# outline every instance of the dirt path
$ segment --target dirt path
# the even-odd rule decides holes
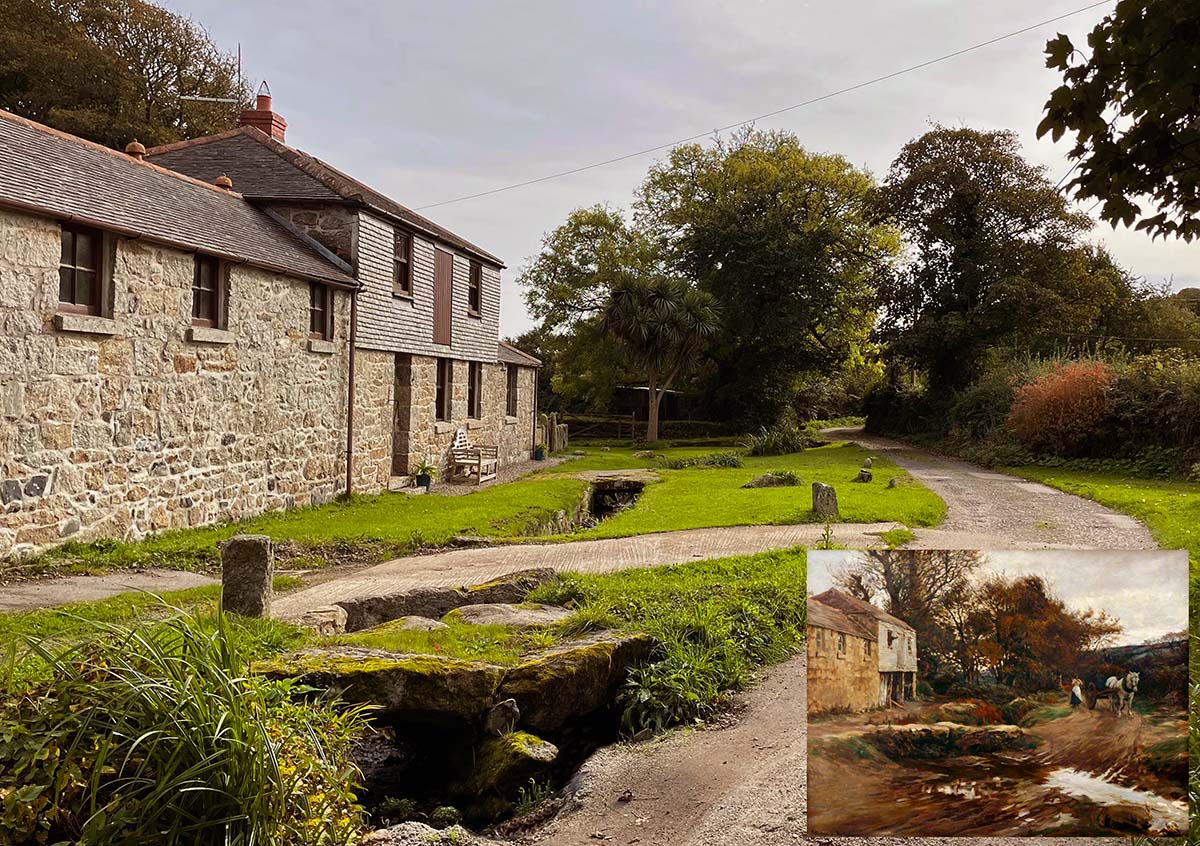
[[[283,618],[295,617],[314,607],[349,599],[386,594],[418,586],[450,586],[483,582],[512,571],[537,567],[549,567],[557,570],[596,573],[785,549],[798,546],[814,546],[821,538],[824,527],[814,524],[774,526],[738,526],[687,530],[620,538],[541,544],[513,544],[454,550],[396,559],[283,596],[273,604],[273,615]],[[852,547],[868,547],[880,544],[879,534],[895,527],[894,523],[845,524],[834,524],[834,537],[838,543]]]
[[[571,783],[567,808],[545,827],[520,841],[528,846],[580,846],[610,843],[614,846],[823,846],[968,846],[983,842],[978,838],[848,838],[807,835],[806,700],[804,655],[771,668],[759,684],[741,697],[734,725],[698,731],[679,731],[645,744],[609,747],[593,756]],[[998,837],[986,841],[997,846],[1050,846],[1099,846],[1113,842],[1112,838],[1054,838]]]
[[[865,433],[861,428],[829,429],[824,433],[837,440],[852,440],[896,463],[940,496],[948,506],[947,518],[937,530],[914,530],[918,540],[910,546],[917,548],[1016,548],[1066,546],[1085,548],[1157,548],[1148,530],[1136,520],[1091,501],[1036,483],[991,471],[976,465],[928,452],[882,437]]]

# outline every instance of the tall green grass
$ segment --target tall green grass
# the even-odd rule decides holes
[[[32,639],[27,646],[50,670],[50,680],[38,689],[0,702],[0,844],[78,842],[96,846],[133,844],[254,846],[347,844],[357,837],[362,825],[352,786],[357,778],[348,749],[364,726],[362,711],[294,701],[292,685],[247,674],[248,649],[224,615],[179,614],[161,622],[132,629],[96,622],[86,643],[63,648]]]

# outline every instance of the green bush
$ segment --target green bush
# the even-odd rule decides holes
[[[183,615],[133,631],[100,623],[83,646],[56,650],[34,641],[29,648],[51,668],[49,682],[0,704],[0,844],[80,842],[95,846],[137,843],[152,846],[239,844],[243,846],[332,846],[355,840],[361,831],[361,816],[353,790],[358,774],[349,760],[350,748],[363,727],[362,710],[338,710],[323,702],[296,702],[291,684],[250,675],[236,636],[224,618]]]
[[[649,663],[631,672],[622,695],[624,730],[629,733],[655,732],[673,724],[706,717],[723,701],[726,692],[743,687],[755,665],[781,660],[801,645],[805,626],[805,557],[802,549],[600,575],[567,575],[534,591],[527,600],[550,603],[569,596],[576,607],[598,607],[622,629],[646,632],[659,644]]]
[[[763,427],[759,433],[747,436],[743,445],[749,455],[756,456],[781,455],[800,452],[813,445],[814,439],[807,430],[790,423],[781,423],[771,427]]]
[[[731,451],[726,451],[699,456],[669,459],[670,458],[659,458],[659,465],[665,469],[716,468],[739,468],[743,465],[741,457],[738,453]]]

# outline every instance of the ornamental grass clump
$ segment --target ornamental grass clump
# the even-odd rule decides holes
[[[813,445],[814,439],[808,430],[791,423],[780,423],[770,427],[764,427],[756,434],[748,435],[742,444],[749,456],[763,456],[782,455],[801,452]]]
[[[359,775],[350,760],[350,748],[365,726],[362,709],[335,709],[330,703],[298,701],[293,684],[250,675],[235,626],[222,615],[179,615],[160,623],[131,629],[96,623],[90,639],[80,646],[64,649],[33,641],[27,647],[50,667],[49,680],[37,689],[0,699],[0,844],[73,842],[102,846],[110,844],[248,846],[332,846],[356,842],[363,825],[354,790]]]

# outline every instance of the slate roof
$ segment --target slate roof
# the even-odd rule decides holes
[[[873,630],[834,607],[825,604],[814,598],[810,597],[808,601],[807,619],[808,625],[845,633],[874,642],[878,640],[878,629]]]
[[[886,622],[890,624],[909,631],[915,631],[912,626],[900,619],[866,602],[834,588],[812,597],[813,599],[852,615],[868,615],[877,620]]]
[[[235,192],[224,190],[0,110],[0,205],[82,223],[251,264],[273,271],[356,288],[358,284],[352,275],[324,256],[315,244],[289,230]]]
[[[529,367],[540,367],[542,364],[541,360],[534,357],[503,341],[499,341],[498,346],[497,361],[503,363],[509,363]]]
[[[283,202],[343,202],[364,206],[400,223],[502,268],[504,264],[500,259],[312,155],[292,147],[251,126],[243,126],[223,133],[150,149],[146,155],[156,163],[206,181],[224,174],[231,178],[236,189],[252,200]]]

